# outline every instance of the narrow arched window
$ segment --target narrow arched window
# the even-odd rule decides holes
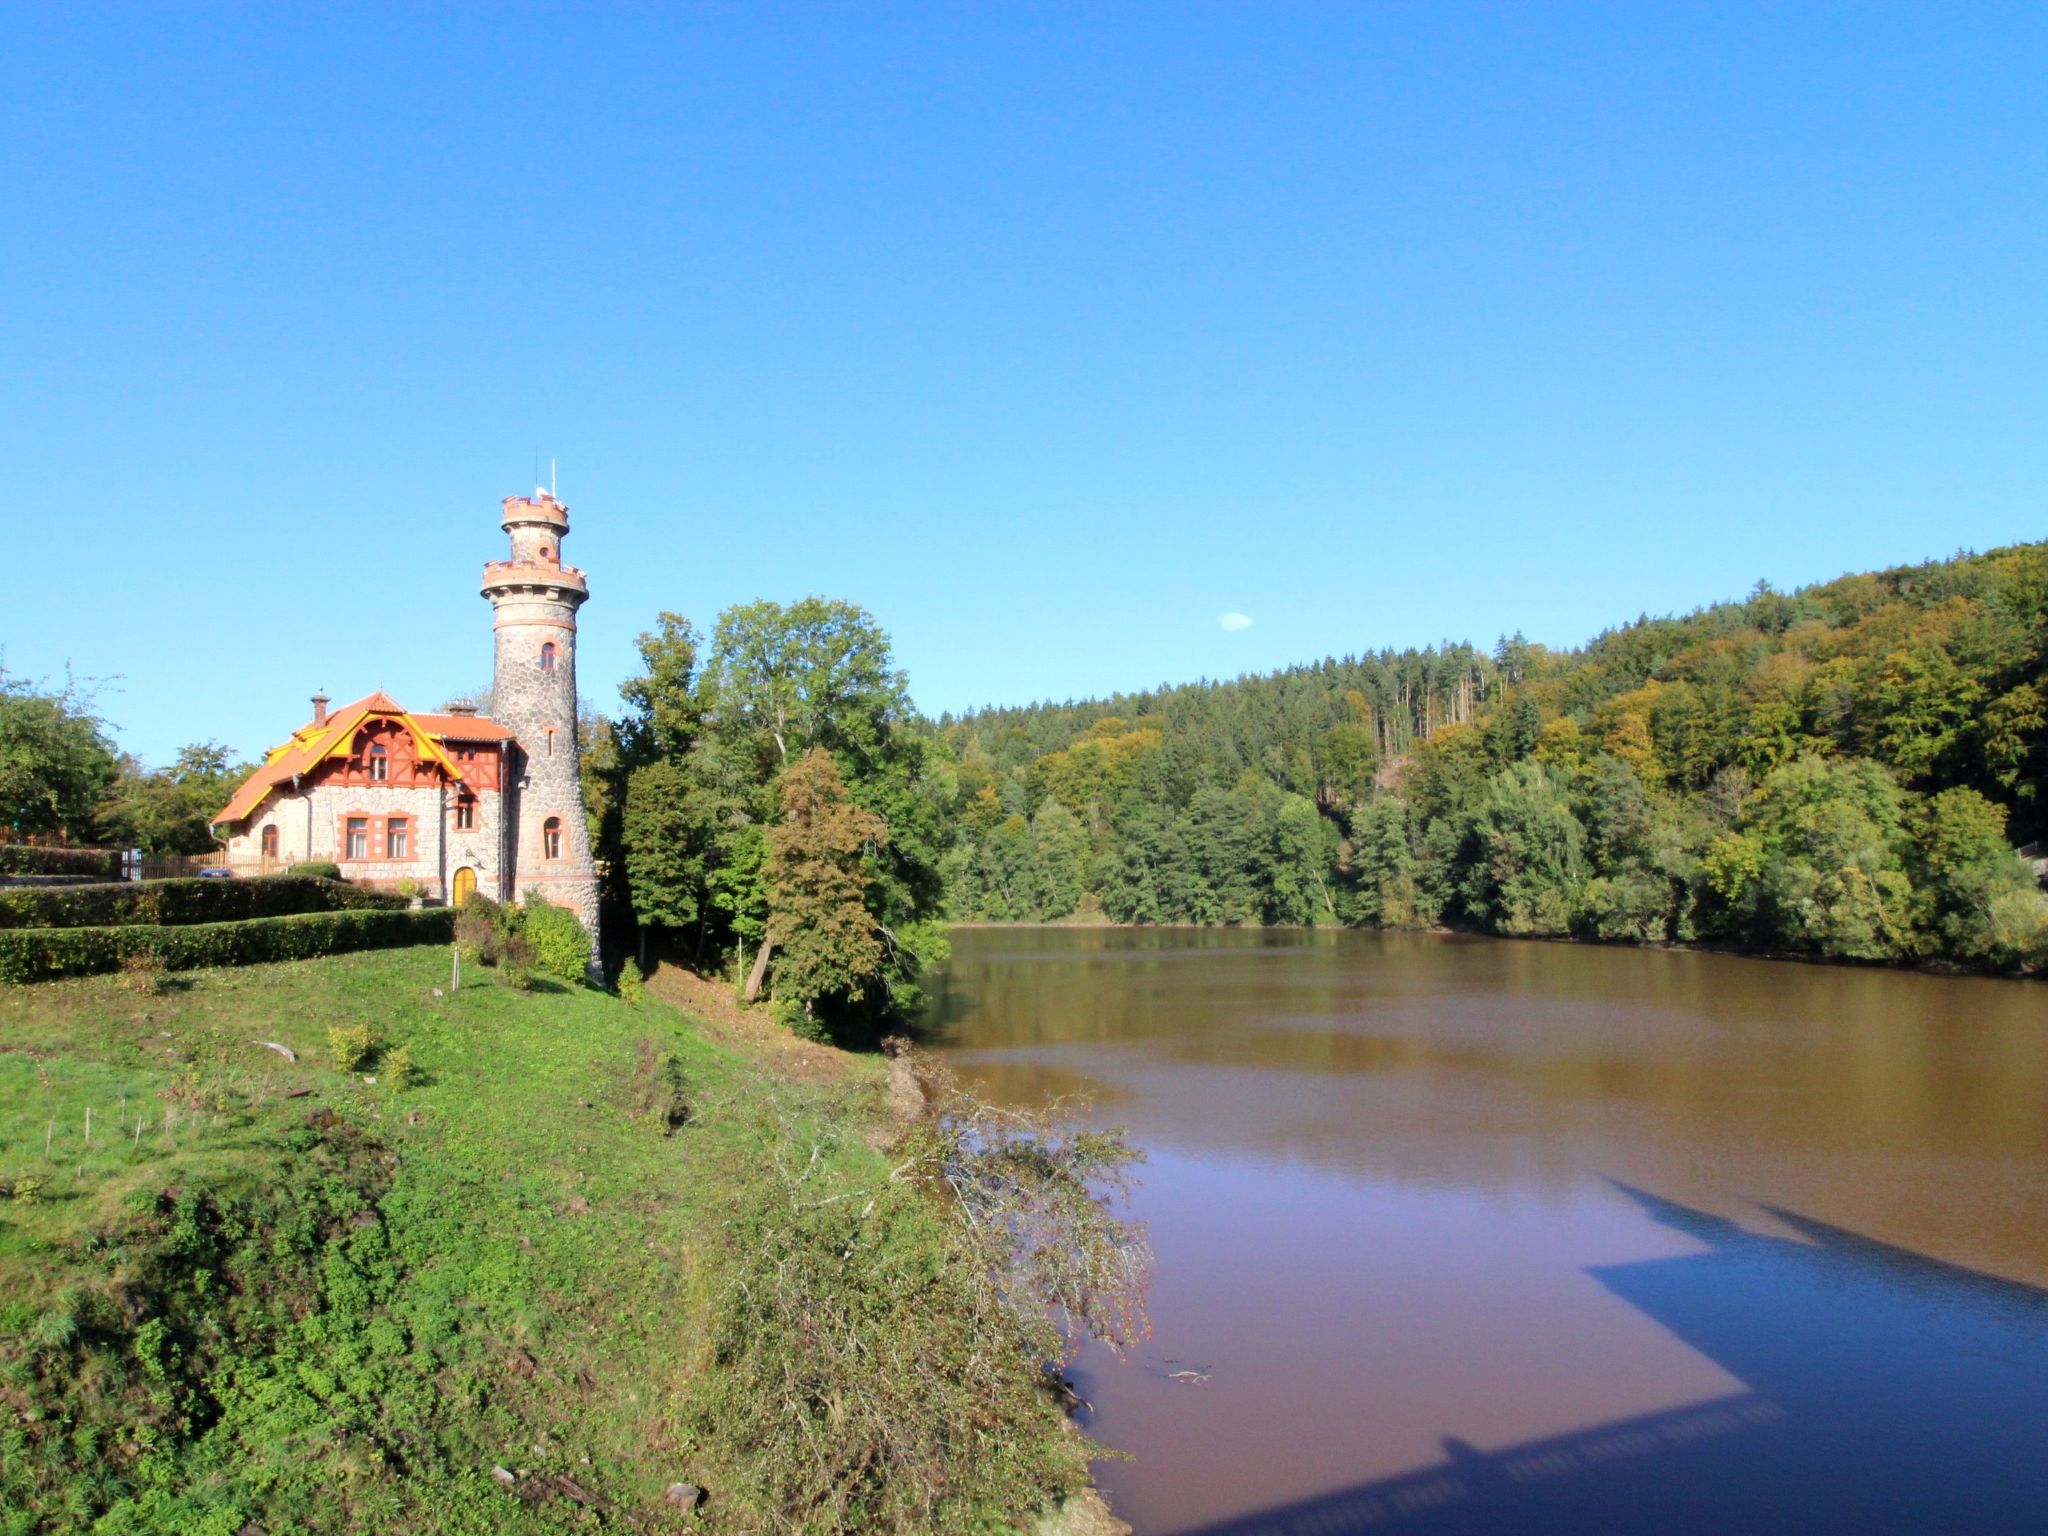
[[[557,649],[554,641],[544,642],[540,652],[540,667],[543,672],[553,672],[556,666]]]
[[[558,817],[548,817],[544,823],[542,836],[543,848],[543,857],[552,860],[561,858],[561,823]]]
[[[370,746],[368,754],[369,775],[372,781],[383,782],[388,780],[389,768],[388,750],[383,743],[375,743]]]
[[[267,825],[262,828],[260,840],[261,856],[265,859],[274,859],[278,856],[279,844],[279,829],[274,825]]]

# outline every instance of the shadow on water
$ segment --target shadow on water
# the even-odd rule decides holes
[[[1446,1464],[1187,1531],[1183,1536],[1341,1536],[1353,1532],[1485,1533],[1489,1536],[1726,1536],[1730,1533],[1940,1533],[1945,1536],[2048,1531],[2048,1291],[1947,1264],[1791,1212],[1764,1207],[1805,1241],[1758,1235],[1730,1221],[1621,1185],[1656,1220],[1708,1246],[1705,1253],[1591,1269],[1598,1282],[1740,1379],[1747,1392],[1488,1452],[1445,1438]]]

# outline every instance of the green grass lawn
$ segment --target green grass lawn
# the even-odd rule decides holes
[[[691,1408],[722,1367],[715,1346],[736,1206],[797,1185],[834,1215],[888,1188],[887,1162],[863,1136],[880,1115],[880,1063],[851,1060],[838,1088],[801,1087],[652,997],[638,1008],[580,986],[520,992],[475,969],[451,993],[447,950],[429,947],[182,975],[152,996],[113,977],[0,989],[0,1531],[311,1531],[803,1530],[908,1528],[748,1502],[752,1458],[790,1458],[790,1445],[725,1446]],[[1079,1480],[1081,1465],[1051,1410],[1012,1404],[996,1429],[1018,1452],[1016,1478],[962,1492],[946,1528],[994,1529]],[[889,1329],[918,1328],[917,1277],[943,1273],[946,1256],[918,1218],[891,1221]],[[410,1055],[418,1080],[397,1089],[375,1056],[356,1073],[336,1070],[328,1029],[358,1023]],[[834,1411],[829,1401],[793,1406],[791,1436],[816,1435]],[[694,1513],[662,1499],[667,1485],[687,1479],[711,1491]]]

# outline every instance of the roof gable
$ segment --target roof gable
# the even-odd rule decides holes
[[[444,740],[483,741],[513,741],[517,736],[509,728],[481,716],[413,715],[381,689],[328,714],[324,720],[309,722],[266,754],[264,762],[238,787],[226,806],[212,818],[211,825],[219,826],[247,819],[279,785],[298,779],[323,762],[348,755],[357,731],[371,719],[391,719],[412,733],[422,760],[432,762],[456,782],[466,778],[457,760],[444,748]]]

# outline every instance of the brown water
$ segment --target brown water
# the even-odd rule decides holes
[[[1141,1536],[1194,1530],[1332,1536],[1348,1531],[1595,1532],[2048,1532],[2048,1229],[2048,987],[1708,956],[1439,936],[1287,931],[997,929],[960,931],[931,1016],[956,1067],[1006,1101],[1083,1091],[1150,1156],[1137,1206],[1158,1255],[1153,1338],[1128,1365],[1090,1349],[1078,1368],[1090,1433],[1133,1458],[1099,1464],[1099,1480]]]

